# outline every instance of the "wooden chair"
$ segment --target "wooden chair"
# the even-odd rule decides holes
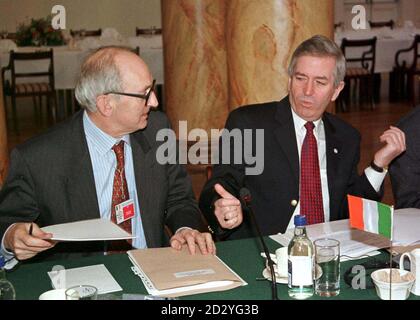
[[[380,21],[374,22],[370,20],[368,21],[371,28],[375,28],[390,27],[392,29],[394,28],[395,24],[395,23],[392,19],[388,21]]]
[[[16,134],[19,133],[17,120],[16,103],[16,98],[23,97],[32,97],[34,103],[35,109],[38,109],[36,99],[38,96],[40,111],[42,114],[42,97],[46,97],[48,114],[51,116],[54,123],[56,120],[56,113],[57,103],[54,84],[54,69],[53,50],[51,49],[48,51],[29,52],[24,53],[11,51],[10,56],[9,64],[1,69],[2,87],[3,85],[5,111],[7,109],[6,100],[6,96],[10,96],[11,100],[13,124]],[[43,60],[48,60],[48,67],[43,71],[30,72],[24,71],[17,71],[16,64],[26,61],[41,61]],[[5,73],[10,71],[10,81],[5,79]],[[25,78],[25,82],[16,81],[20,78]],[[26,82],[28,78],[33,78],[36,80],[32,81]],[[51,99],[54,105],[51,107]],[[47,81],[43,80],[47,77]]]
[[[412,44],[409,48],[405,49],[398,50],[395,55],[394,77],[395,77],[393,85],[398,91],[402,91],[400,96],[404,96],[406,95],[411,96],[412,103],[415,105],[416,96],[415,89],[415,82],[416,76],[420,76],[420,52],[419,48],[420,44],[420,34],[417,34]],[[410,65],[407,65],[407,61],[402,59],[402,54],[408,54],[412,56],[412,61]]]
[[[72,37],[78,36],[81,37],[86,37],[101,36],[102,32],[102,28],[95,30],[86,30],[82,29],[78,30],[70,30],[70,33]]]
[[[136,26],[136,36],[143,35],[153,35],[162,34],[162,29],[160,28],[151,28],[145,29],[137,28]]]
[[[353,84],[354,93],[358,91],[358,95],[352,94],[358,98],[358,104],[360,104],[365,96],[370,105],[373,110],[375,104],[374,99],[375,75],[374,73],[375,65],[376,44],[377,38],[375,37],[370,39],[356,40],[350,40],[346,38],[342,39],[341,49],[346,59],[347,65],[345,79],[346,84],[343,93],[343,97],[339,99],[339,107],[341,107],[341,111],[346,111],[347,107],[344,105],[350,101],[350,90]],[[353,51],[355,48],[358,53],[357,54]]]

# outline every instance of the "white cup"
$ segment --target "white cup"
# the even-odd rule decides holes
[[[410,252],[403,253],[400,258],[400,269],[404,269],[404,265],[403,264],[405,256],[406,258],[407,256],[410,261],[410,267],[411,271],[415,276],[416,279],[414,284],[411,289],[411,292],[416,295],[420,295],[420,249],[415,249]]]
[[[66,300],[66,298],[65,293],[66,289],[56,289],[54,290],[50,290],[43,293],[39,296],[39,300]]]
[[[276,267],[275,271],[277,272],[280,277],[287,277],[288,275],[288,256],[287,247],[280,247],[282,248],[278,248],[275,252],[276,256]]]

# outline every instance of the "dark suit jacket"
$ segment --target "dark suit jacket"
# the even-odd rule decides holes
[[[200,199],[200,208],[205,215],[212,228],[221,232],[221,237],[225,236],[218,226],[214,213],[213,204],[217,196],[214,190],[214,183],[220,183],[232,193],[237,196],[241,187],[245,186],[250,190],[252,197],[252,205],[262,233],[267,235],[285,231],[295,208],[296,203],[299,199],[299,160],[295,129],[288,97],[280,101],[242,107],[232,111],[227,120],[226,127],[229,131],[234,128],[254,130],[259,129],[264,129],[264,172],[259,175],[245,175],[245,164],[219,164],[213,166],[213,176],[204,186]],[[359,176],[357,170],[360,152],[360,134],[353,127],[331,114],[325,113],[323,118],[326,140],[327,172],[330,201],[330,220],[344,219],[348,217],[346,194],[350,194],[362,196],[372,199],[379,199],[380,195],[372,187],[364,174]],[[256,235],[247,214],[245,214],[243,223],[227,235],[229,239],[248,237]],[[253,152],[255,152],[255,141],[253,141]]]
[[[0,193],[0,239],[7,227],[13,223],[34,221],[41,226],[96,218],[100,216],[91,161],[83,127],[83,112],[78,112],[69,120],[56,126],[46,133],[34,138],[19,146],[11,152],[10,170],[5,184]],[[168,237],[163,230],[165,224],[174,232],[179,228],[185,226],[204,231],[203,221],[193,194],[190,180],[184,168],[179,165],[159,165],[156,159],[156,151],[160,143],[155,140],[158,129],[170,127],[165,114],[151,111],[146,129],[131,134],[131,139],[135,176],[145,237],[148,247],[159,247],[168,245]],[[80,244],[63,243],[44,253],[47,255],[55,251],[76,252],[103,251],[103,243],[84,242]]]
[[[389,169],[393,193],[395,200],[395,208],[408,208],[412,207],[416,208],[420,208],[420,105],[399,121],[397,126],[406,134],[406,151],[392,162]]]

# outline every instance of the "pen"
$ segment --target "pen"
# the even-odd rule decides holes
[[[29,230],[29,235],[32,235],[33,225],[33,223],[31,223]]]

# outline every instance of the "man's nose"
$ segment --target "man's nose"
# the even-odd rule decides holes
[[[314,87],[312,82],[310,81],[308,81],[305,86],[304,91],[304,92],[306,96],[310,96],[314,93],[313,92]]]
[[[148,101],[148,106],[153,107],[151,108],[156,108],[159,104],[159,102],[157,98],[156,93],[153,91],[150,96],[150,97]]]

